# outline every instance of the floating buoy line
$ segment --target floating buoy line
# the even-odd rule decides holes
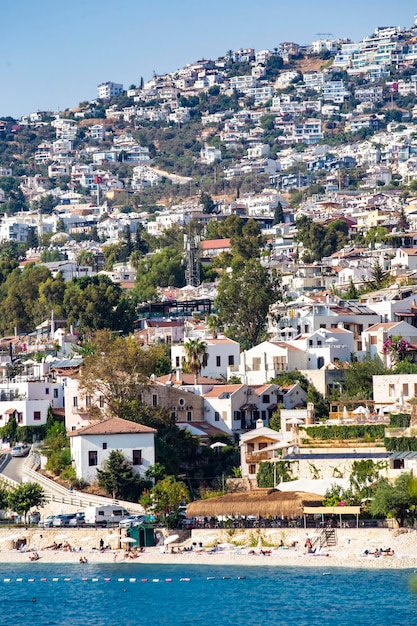
[[[101,582],[108,583],[112,581],[135,583],[172,583],[176,581],[171,577],[163,578],[149,578],[119,577],[113,579],[109,577],[97,578],[99,577],[83,577],[79,578],[63,577],[54,577],[48,578],[44,577],[38,578],[6,578],[0,579],[0,582],[11,584],[16,583],[34,583],[39,582],[41,583],[52,582],[56,583],[61,582],[84,582],[99,583]],[[217,577],[213,576],[207,576],[206,581],[219,580],[225,581],[228,580],[245,580],[247,576],[238,576],[234,578],[227,576],[221,576]],[[191,577],[180,577],[177,582],[191,582]],[[36,599],[32,600],[36,602]]]

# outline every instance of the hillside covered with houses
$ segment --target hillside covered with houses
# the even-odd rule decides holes
[[[345,480],[336,488],[354,503],[376,479],[392,482],[417,467],[417,22],[408,27],[379,27],[360,42],[322,38],[306,46],[283,41],[272,50],[239,49],[213,59],[202,59],[170,73],[128,87],[111,81],[98,85],[96,99],[62,111],[38,111],[0,121],[0,434],[5,448],[13,441],[44,441],[42,469],[81,489],[104,484],[112,453],[121,452],[135,479],[122,494],[136,500],[165,481],[183,479],[193,498],[228,488],[249,490],[299,480]],[[362,472],[362,485],[355,491],[348,479]]]

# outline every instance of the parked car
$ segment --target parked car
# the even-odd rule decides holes
[[[38,527],[43,528],[48,528],[52,527],[53,523],[53,519],[54,520],[56,516],[54,515],[49,515],[47,518],[38,522]]]
[[[126,517],[121,519],[119,523],[119,528],[127,528],[136,527],[142,524],[146,521],[146,516],[144,515],[130,515]]]
[[[52,527],[59,526],[69,526],[71,520],[75,518],[76,514],[74,513],[72,514],[62,514],[55,516],[52,522]]]
[[[14,446],[11,453],[12,457],[23,457],[28,455],[30,450],[30,445],[24,444],[16,444],[18,445]]]
[[[74,517],[69,520],[69,526],[80,526],[85,524],[85,513],[83,512],[77,512]]]

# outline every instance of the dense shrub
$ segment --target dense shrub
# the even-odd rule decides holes
[[[303,430],[313,439],[332,440],[346,440],[365,439],[369,441],[373,441],[377,439],[384,439],[385,427],[382,425],[331,425],[329,426],[323,426],[299,427]]]
[[[407,414],[395,414],[397,415],[390,414],[390,418],[389,427],[396,428],[407,428],[410,426],[411,416]]]

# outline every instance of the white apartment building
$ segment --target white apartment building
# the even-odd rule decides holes
[[[201,376],[214,379],[226,379],[229,366],[239,366],[240,348],[237,342],[227,338],[208,338],[204,340],[206,344],[206,351],[208,355],[207,364],[201,371]],[[172,369],[177,369],[182,367],[183,359],[186,359],[186,352],[183,345],[173,345],[171,351]]]
[[[119,84],[109,81],[99,84],[97,87],[97,95],[99,99],[109,99],[118,95],[123,92],[123,85]]]
[[[221,161],[222,155],[221,150],[220,150],[213,146],[210,146],[206,144],[205,147],[200,150],[200,158],[202,163],[208,164],[212,164],[217,161]]]

